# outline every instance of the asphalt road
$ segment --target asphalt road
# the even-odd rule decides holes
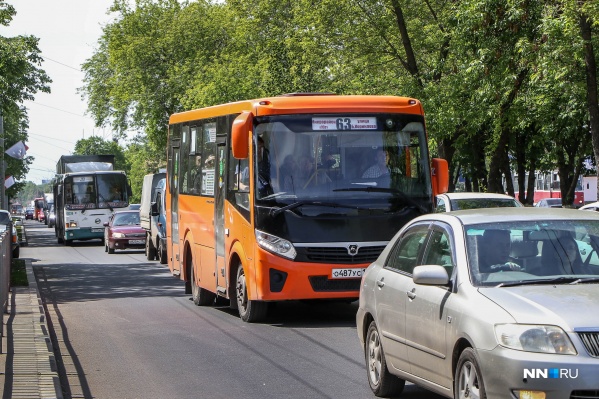
[[[310,304],[295,302],[275,304],[265,324],[245,324],[227,306],[197,307],[184,292],[183,282],[171,276],[166,266],[146,260],[142,251],[118,251],[112,255],[106,254],[100,241],[76,242],[70,247],[57,244],[53,229],[33,221],[26,221],[29,246],[21,248],[21,258],[32,258],[36,278],[48,317],[48,323],[53,340],[65,398],[287,398],[375,398],[368,386],[363,356],[356,333],[355,316],[357,304]],[[439,397],[408,383],[401,398],[431,399]]]

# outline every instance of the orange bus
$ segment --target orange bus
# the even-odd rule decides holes
[[[217,297],[227,298],[245,322],[258,322],[266,317],[269,302],[292,300],[331,299],[352,301],[358,298],[362,271],[377,258],[393,235],[410,219],[433,210],[434,194],[447,191],[448,177],[446,160],[430,160],[422,104],[416,99],[390,96],[339,96],[301,93],[232,103],[174,114],[169,122],[166,211],[168,265],[172,274],[186,281],[186,293],[191,294],[195,305],[212,305]]]

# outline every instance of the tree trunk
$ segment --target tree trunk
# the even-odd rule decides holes
[[[599,160],[599,103],[597,81],[597,69],[592,42],[591,20],[587,15],[581,14],[579,18],[579,22],[582,38],[584,42],[584,53],[586,69],[587,99],[587,104],[589,115],[593,150],[596,160]],[[599,191],[599,179],[597,179],[598,193]],[[599,169],[596,174],[599,176]],[[597,167],[599,168],[599,163]]]

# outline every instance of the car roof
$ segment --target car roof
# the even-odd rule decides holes
[[[474,198],[495,199],[509,199],[514,200],[515,198],[506,194],[494,193],[470,192],[454,192],[450,193],[441,194],[447,196],[450,200],[457,199],[470,199]]]
[[[586,204],[579,208],[579,209],[583,209],[592,207],[596,207],[599,206],[599,201],[595,201],[597,202],[594,202]]]
[[[485,223],[496,223],[510,221],[527,221],[550,220],[599,220],[599,213],[595,212],[580,212],[576,209],[555,208],[513,207],[507,208],[503,208],[483,208],[448,212],[423,215],[413,220],[436,220],[445,221],[449,223],[456,222],[463,225],[469,225]]]

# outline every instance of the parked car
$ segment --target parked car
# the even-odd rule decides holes
[[[586,210],[595,211],[599,211],[599,202],[594,202],[581,206],[583,207],[577,208],[580,210]]]
[[[105,229],[105,251],[112,255],[116,249],[123,249],[136,248],[143,249],[145,246],[145,232],[140,226],[139,211],[126,210],[114,212],[107,223],[104,223]]]
[[[436,196],[436,212],[444,212],[460,210],[483,208],[506,207],[522,207],[523,205],[513,197],[504,194],[472,192],[461,192],[457,193],[449,193],[441,194]]]
[[[562,208],[562,199],[560,198],[544,198],[546,199],[539,200],[535,205],[536,207],[555,208]]]
[[[8,210],[0,210],[0,233],[6,231],[7,229],[11,232],[10,234],[12,253],[13,258],[19,258],[20,248],[17,231],[15,226],[12,220],[11,215]]]
[[[413,219],[396,234],[376,261],[367,268],[362,279],[357,316],[357,333],[365,355],[368,382],[374,395],[384,397],[400,395],[406,381],[411,381],[442,396],[453,398],[572,398],[573,393],[597,392],[597,373],[599,362],[599,220],[599,214],[569,209],[497,208],[447,213],[433,213]]]
[[[25,211],[25,217],[26,221],[28,219],[33,220],[34,216],[34,212],[33,208],[27,208]]]
[[[24,227],[23,220],[24,217],[21,215],[12,215],[12,221],[16,231],[17,235],[17,240],[19,244],[20,248],[27,245],[27,241],[26,230]]]

